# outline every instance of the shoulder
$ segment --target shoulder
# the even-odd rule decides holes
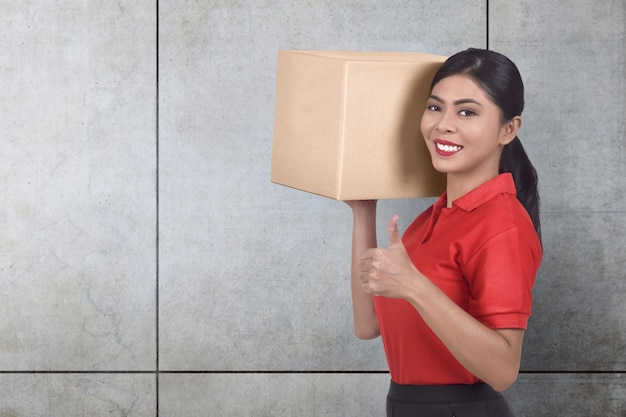
[[[472,254],[468,254],[473,261],[487,257],[496,260],[500,263],[505,260],[510,262],[514,259],[524,260],[537,268],[541,260],[542,254],[541,244],[529,215],[523,206],[515,196],[510,194],[500,194],[476,209],[474,214],[479,220],[474,224],[476,238],[474,242]]]
[[[515,185],[511,174],[505,173],[493,178],[452,202],[452,206],[457,209],[464,222],[470,222],[472,228],[479,227],[485,231],[490,230],[496,231],[501,228],[531,224],[530,217],[517,198]]]
[[[516,196],[508,193],[502,193],[494,197],[474,210],[474,218],[480,222],[481,226],[487,234],[487,236],[500,233],[512,229],[518,230],[524,234],[536,234],[532,221],[528,213]]]
[[[493,197],[480,206],[475,209],[477,214],[483,216],[494,216],[489,220],[494,220],[510,224],[525,224],[526,220],[530,221],[530,217],[521,203],[514,194],[506,193],[502,193]]]

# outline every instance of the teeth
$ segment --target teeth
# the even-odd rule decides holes
[[[463,147],[462,146],[450,145],[445,145],[440,143],[436,143],[437,148],[445,152],[456,152],[460,151]]]

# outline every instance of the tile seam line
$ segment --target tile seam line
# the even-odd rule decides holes
[[[487,0],[485,1],[486,9],[486,24],[485,28],[486,32],[486,45],[485,49],[488,50],[489,50],[489,0]]]
[[[283,370],[277,371],[213,371],[191,370],[177,370],[163,371],[149,370],[139,371],[117,370],[100,371],[94,370],[77,370],[73,371],[61,370],[32,370],[28,371],[24,370],[18,370],[6,371],[0,371],[0,375],[13,375],[17,374],[28,375],[112,375],[151,375],[160,374],[165,375],[188,374],[217,374],[221,375],[236,374],[300,374],[304,375],[321,374],[344,374],[348,375],[353,374],[389,374],[389,371],[287,371]],[[605,375],[615,374],[616,375],[626,375],[626,370],[520,370],[519,374],[554,374]]]
[[[590,210],[541,210],[540,213],[561,214],[567,213],[574,214],[622,214],[626,213],[625,211],[615,210],[596,211]]]
[[[155,245],[155,310],[155,363],[154,379],[155,385],[155,411],[156,417],[159,417],[159,394],[160,390],[159,383],[159,364],[160,360],[159,353],[160,336],[159,331],[160,326],[159,317],[159,305],[160,301],[159,296],[159,284],[160,243],[159,239],[160,229],[160,213],[159,196],[160,190],[159,186],[160,182],[160,178],[159,174],[160,170],[159,147],[160,133],[159,128],[160,122],[159,118],[160,114],[159,101],[160,101],[159,86],[159,0],[155,0],[155,62],[155,144]]]

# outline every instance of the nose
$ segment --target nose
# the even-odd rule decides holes
[[[447,111],[442,111],[437,121],[435,128],[438,132],[447,133],[454,132],[456,128],[454,121],[453,115],[452,115]]]

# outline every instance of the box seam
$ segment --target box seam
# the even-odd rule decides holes
[[[343,62],[343,69],[342,86],[343,90],[342,99],[342,113],[340,131],[340,145],[337,154],[337,166],[338,178],[336,192],[336,198],[340,200],[343,187],[344,167],[343,160],[344,162],[344,154],[346,131],[347,107],[348,85],[347,78],[348,80],[348,66],[349,62]]]

